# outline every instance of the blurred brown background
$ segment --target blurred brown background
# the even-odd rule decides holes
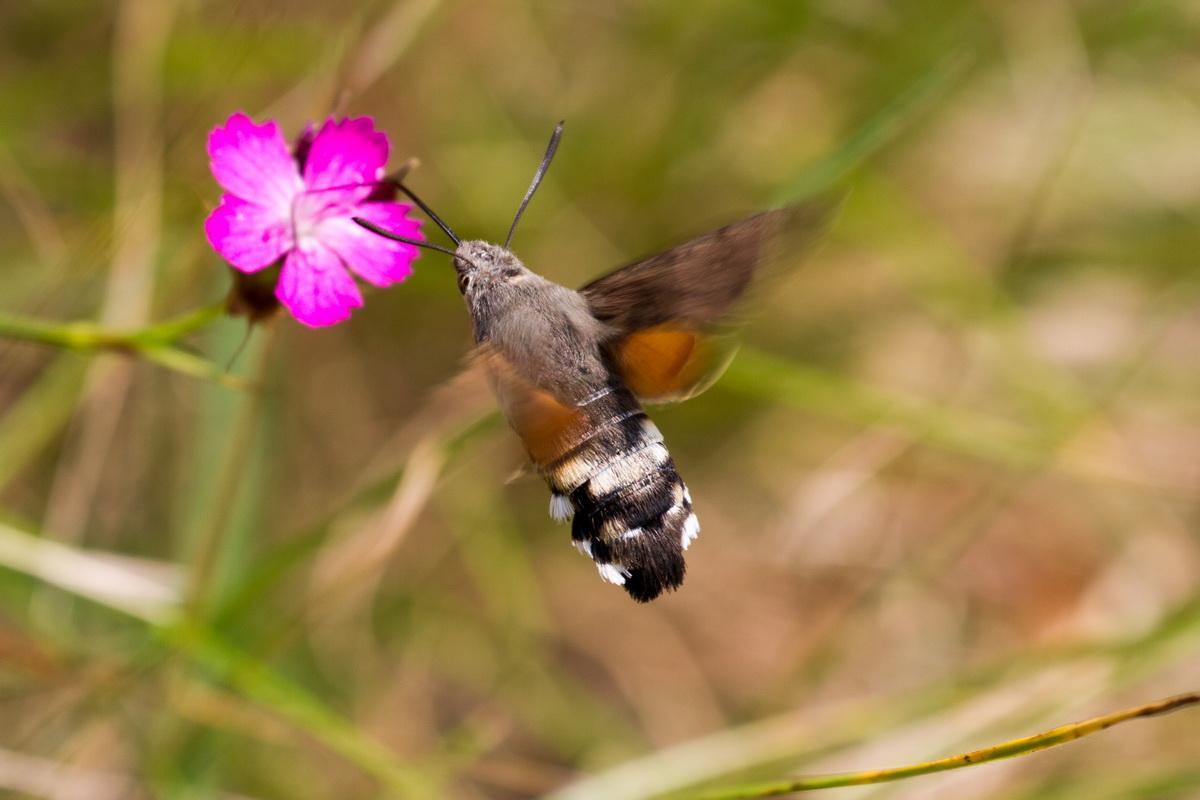
[[[222,298],[229,273],[204,242],[200,224],[220,194],[207,172],[206,133],[235,110],[277,119],[288,133],[332,113],[372,116],[391,137],[394,160],[421,158],[410,183],[464,236],[501,237],[556,120],[568,120],[560,153],[513,246],[530,266],[567,286],[769,204],[834,190],[846,200],[824,243],[763,298],[728,374],[702,398],[655,412],[704,522],[682,591],[644,607],[602,582],[547,517],[545,486],[513,475],[520,451],[477,383],[456,377],[470,342],[468,320],[444,257],[425,253],[407,284],[370,295],[349,324],[312,332],[285,318],[255,333],[233,370],[259,387],[242,391],[136,360],[0,340],[0,791],[30,797],[317,797],[624,798],[742,778],[887,766],[939,756],[1191,688],[1200,683],[1200,52],[1197,2],[830,0],[791,3],[299,2],[48,1],[0,6],[0,269],[3,312],[134,329]],[[1184,714],[1128,727],[1043,755],[875,789],[842,791],[837,798],[1200,798],[1197,718]],[[217,366],[231,358],[245,328],[227,318],[185,341]]]

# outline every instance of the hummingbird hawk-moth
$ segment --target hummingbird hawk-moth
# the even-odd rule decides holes
[[[681,401],[707,388],[728,362],[731,351],[717,334],[735,303],[752,285],[771,241],[787,230],[813,231],[824,216],[823,203],[786,207],[757,214],[610,273],[574,291],[530,271],[509,248],[516,226],[550,165],[563,129],[560,122],[502,245],[481,241],[463,241],[404,184],[398,186],[452,239],[455,250],[400,236],[358,218],[356,222],[380,235],[450,254],[473,324],[477,358],[486,371],[501,408],[551,492],[550,515],[558,521],[571,520],[573,544],[596,563],[601,579],[622,586],[636,601],[649,601],[683,583],[686,551],[701,529],[690,494],[657,428],[641,404]]]

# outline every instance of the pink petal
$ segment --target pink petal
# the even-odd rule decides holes
[[[244,272],[252,272],[263,269],[278,260],[294,243],[289,219],[273,210],[241,199],[231,194],[224,194],[220,205],[212,211],[205,223],[206,237],[213,248],[234,267]]]
[[[305,249],[294,249],[286,256],[275,295],[297,320],[312,328],[335,324],[348,318],[352,310],[362,306],[362,297],[356,284],[335,253],[318,244]]]
[[[214,129],[207,140],[211,170],[218,183],[227,191],[241,198],[286,214],[295,195],[303,189],[303,183],[292,155],[276,123],[272,120],[258,127],[246,114],[238,113],[231,116],[225,124]]]
[[[412,272],[412,263],[421,251],[416,247],[384,238],[359,226],[349,217],[333,217],[321,222],[317,235],[321,243],[336,252],[350,269],[365,280],[377,286],[386,286],[405,280]],[[354,215],[362,217],[388,230],[413,239],[425,240],[420,231],[420,221],[407,215],[412,206],[403,203],[385,202],[368,202],[353,209]]]
[[[304,180],[309,189],[328,189],[334,187],[345,187],[345,192],[330,192],[330,202],[354,203],[361,200],[374,188],[372,184],[383,176],[389,148],[386,134],[375,131],[372,117],[363,117],[335,122],[331,119],[325,122],[313,140],[305,161]]]

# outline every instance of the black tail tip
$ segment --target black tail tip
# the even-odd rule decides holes
[[[685,561],[681,558],[670,560],[669,565],[658,565],[667,569],[654,570],[643,568],[636,568],[631,571],[622,587],[636,601],[642,603],[650,602],[658,597],[665,591],[673,591],[682,585],[686,569]]]

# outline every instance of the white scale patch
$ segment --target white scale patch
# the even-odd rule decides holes
[[[621,539],[626,540],[635,538],[639,536],[643,533],[643,529],[639,527],[624,531],[620,536]]]
[[[596,565],[601,579],[609,583],[617,585],[623,585],[631,574],[628,570],[618,564],[612,563]]]
[[[683,550],[687,550],[691,542],[695,540],[698,536],[700,531],[700,525],[698,519],[694,513],[691,513],[685,521],[682,530],[680,543]]]
[[[563,461],[549,471],[552,479],[557,488],[570,492],[586,481],[596,465],[591,459],[587,458],[581,454]]]
[[[572,540],[572,545],[581,553],[591,558],[592,556],[592,542],[589,538],[588,540]]]
[[[598,499],[641,478],[647,471],[664,463],[669,459],[669,452],[662,444],[656,443],[643,449],[624,456],[591,478],[588,489],[590,495]]]
[[[563,522],[571,518],[575,512],[570,499],[565,495],[557,493],[552,493],[550,498],[549,507],[549,514],[551,518],[558,522]]]
[[[664,437],[653,421],[647,417],[642,420],[642,426],[643,432],[650,441],[659,442],[664,441]]]

